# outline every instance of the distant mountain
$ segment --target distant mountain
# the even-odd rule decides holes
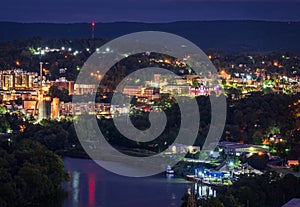
[[[287,51],[300,53],[300,22],[276,22],[254,21],[188,21],[186,22],[160,23],[139,23],[127,22],[105,23],[97,23],[95,29],[95,36],[107,39],[112,39],[119,36],[134,32],[150,30],[155,31],[163,31],[176,34],[186,38],[198,45],[202,50],[215,49],[219,51],[234,52],[244,52],[242,51],[255,52]],[[91,38],[91,25],[87,23],[64,24],[46,23],[24,23],[0,22],[0,41],[4,41],[29,38],[38,36],[46,39],[69,38],[67,39],[82,38]]]

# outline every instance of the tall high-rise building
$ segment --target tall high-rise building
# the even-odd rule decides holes
[[[38,105],[38,121],[40,121],[44,119],[50,119],[51,115],[51,101],[49,100],[42,99],[44,100],[39,100]]]
[[[53,98],[51,105],[51,119],[58,119],[59,117],[59,106],[60,108],[59,104],[59,100],[60,102],[59,98]]]
[[[160,86],[160,80],[161,74],[154,74],[154,79],[155,87],[159,88]]]

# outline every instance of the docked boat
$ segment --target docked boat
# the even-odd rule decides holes
[[[174,174],[174,171],[171,166],[168,166],[166,172],[168,174]]]

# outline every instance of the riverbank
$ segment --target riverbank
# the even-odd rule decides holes
[[[100,167],[91,160],[65,157],[64,162],[66,169],[69,173],[72,181],[63,185],[64,189],[71,193],[70,195],[65,201],[62,207],[86,206],[93,207],[109,206],[110,207],[130,206],[157,207],[169,207],[180,206],[182,202],[181,198],[187,191],[191,184],[191,183],[181,178],[170,178],[163,174],[156,175],[148,177],[135,178],[120,176],[110,172]]]
[[[57,154],[63,157],[68,157],[86,159],[91,159],[89,155],[82,149],[74,148],[70,148],[66,150],[60,150],[56,151]],[[137,148],[130,148],[118,147],[117,150],[126,155],[137,157],[146,157],[151,156],[156,154],[156,153],[151,151],[139,149]]]

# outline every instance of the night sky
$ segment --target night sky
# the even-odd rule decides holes
[[[73,22],[89,22],[93,21],[102,22],[127,21],[142,22],[165,22],[189,20],[241,20],[245,19],[250,20],[296,21],[300,21],[300,0],[263,0],[261,1],[253,0],[163,0],[68,0],[6,0],[1,2],[0,21],[35,22],[60,22],[64,23]]]

